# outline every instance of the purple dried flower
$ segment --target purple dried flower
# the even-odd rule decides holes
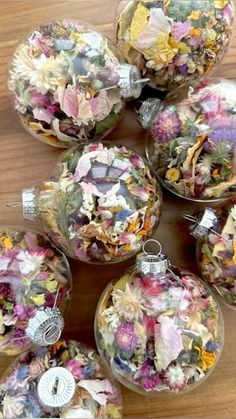
[[[159,113],[156,118],[152,131],[153,134],[155,139],[160,141],[162,143],[171,140],[176,137],[180,135],[181,126],[181,122],[179,117],[177,113],[176,112],[169,109],[165,109],[165,110]]]
[[[187,64],[183,64],[178,67],[179,72],[183,75],[186,75],[188,71],[188,67]]]
[[[16,345],[17,346],[24,347],[27,343],[28,345],[29,340],[25,335],[25,331],[22,329],[18,328],[18,329],[13,330],[10,337],[10,342]]]
[[[124,321],[119,326],[115,334],[115,343],[119,350],[127,352],[132,352],[135,348],[137,344],[137,338],[134,331],[134,322]]]
[[[236,144],[236,128],[224,127],[220,128],[218,128],[211,132],[209,136],[211,136],[209,137],[215,141],[213,142],[217,141],[218,142],[223,140],[227,140]]]
[[[160,382],[160,378],[159,375],[155,375],[149,378],[146,378],[143,383],[143,387],[147,390],[151,390],[155,389]]]

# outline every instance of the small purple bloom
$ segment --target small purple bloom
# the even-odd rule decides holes
[[[214,352],[220,349],[221,346],[219,342],[215,341],[209,340],[206,345],[205,349],[207,350],[205,351]]]
[[[188,67],[187,64],[183,64],[178,67],[179,72],[183,75],[186,75],[188,71]]]
[[[147,390],[151,390],[155,389],[160,382],[160,378],[159,375],[155,375],[149,378],[146,378],[143,383],[143,387]]]
[[[158,142],[158,140],[162,143],[164,143],[177,137],[180,135],[181,126],[181,122],[179,117],[177,113],[176,112],[169,109],[165,109],[165,110],[159,113],[158,114],[154,123],[154,125],[152,131],[154,137]]]
[[[46,292],[45,295],[45,303],[44,305],[49,307],[53,307],[55,302],[55,295],[49,292]]]
[[[34,314],[35,310],[35,308],[34,307],[21,304],[17,304],[14,306],[13,313],[16,317],[17,316],[20,321],[24,321],[30,318]]]
[[[137,338],[134,331],[134,322],[125,321],[124,322],[120,324],[115,334],[115,343],[119,350],[126,352],[132,352],[135,348],[137,344]]]
[[[146,359],[141,366],[140,370],[139,370],[142,376],[149,377],[150,377],[151,373],[151,369],[152,361],[150,359]]]
[[[225,127],[221,127],[223,128],[218,128],[211,132],[209,135],[210,138],[217,142],[224,140],[227,140],[235,144],[236,146],[236,130],[235,128]]]
[[[19,328],[14,330],[13,331],[10,337],[10,342],[14,344],[15,344],[15,346],[23,347],[27,344],[29,343],[29,339],[25,336],[25,331],[22,329]]]

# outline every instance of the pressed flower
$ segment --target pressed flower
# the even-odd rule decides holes
[[[166,171],[166,178],[167,180],[172,182],[173,181],[178,181],[180,179],[181,175],[181,173],[179,169],[177,168],[171,168]]]
[[[45,182],[39,196],[39,211],[46,229],[53,242],[69,256],[90,262],[107,263],[124,259],[136,253],[145,239],[154,229],[157,224],[161,199],[159,195],[159,186],[146,164],[136,153],[123,147],[110,145],[106,146],[98,144],[74,148],[63,155],[59,163],[58,177]]]
[[[80,380],[82,377],[83,379],[83,371],[81,367],[81,364],[75,359],[68,359],[65,363],[66,368],[69,369],[75,378],[75,379]]]
[[[121,290],[117,289],[118,290],[113,291],[112,296],[114,306],[114,310],[119,316],[123,317],[127,320],[137,320],[143,317],[143,305],[144,301],[142,295],[142,291],[137,288],[131,287],[127,282],[125,289]]]
[[[222,345],[222,319],[218,304],[209,290],[204,286],[203,282],[192,274],[174,266],[160,267],[164,260],[160,264],[154,260],[156,255],[143,253],[139,257],[136,265],[130,269],[118,279],[111,282],[104,291],[97,308],[95,320],[95,336],[98,349],[115,375],[124,385],[139,393],[181,392],[191,389],[197,381],[201,382],[213,368],[217,361]],[[132,293],[143,297],[136,309],[137,317],[132,316],[132,320],[127,320],[129,308],[124,312],[119,310],[122,296],[127,294],[127,287]],[[208,367],[202,371],[203,360]],[[142,317],[138,314],[142,306]],[[213,357],[210,351],[215,352]]]
[[[135,351],[134,350],[137,344],[137,338],[134,331],[134,323],[126,321],[119,325],[115,334],[115,342],[120,351],[129,352]]]
[[[81,419],[87,417],[91,418],[108,417],[121,417],[122,413],[122,406],[120,390],[116,382],[111,376],[107,369],[95,351],[75,341],[65,341],[63,340],[55,345],[37,349],[33,351],[26,352],[15,360],[15,361],[9,368],[5,377],[1,379],[0,388],[0,412],[5,418],[32,417],[36,418],[49,417],[80,417]],[[45,388],[40,389],[40,381],[48,382],[46,377],[49,373],[57,383],[57,367],[59,367],[61,373],[65,374],[64,388],[59,385],[58,390],[60,399],[57,406],[58,397],[56,392],[54,399],[54,407],[48,405],[48,399],[45,398]],[[61,405],[61,397],[67,398],[67,403]]]
[[[185,375],[184,371],[181,367],[180,365],[171,365],[167,370],[165,374],[167,385],[172,389],[183,389],[186,385],[187,381],[187,377]]]
[[[2,227],[0,233],[0,265],[1,273],[0,296],[0,315],[2,322],[0,326],[1,337],[0,352],[11,355],[15,355],[28,349],[33,343],[28,337],[26,331],[30,321],[36,314],[38,309],[44,307],[58,307],[63,312],[70,297],[70,272],[64,255],[51,246],[47,238],[35,232],[5,228]],[[6,249],[4,241],[7,236],[11,242],[11,248]]]
[[[68,148],[73,145],[89,140],[103,138],[117,125],[124,110],[124,97],[125,93],[120,86],[120,64],[118,52],[112,42],[99,33],[83,24],[64,20],[59,21],[55,20],[34,30],[18,47],[13,55],[9,75],[9,87],[15,97],[15,107],[19,114],[23,125],[38,139],[55,146]],[[138,96],[138,87],[133,94]]]
[[[236,187],[234,168],[236,136],[235,118],[236,100],[232,93],[236,91],[236,84],[222,80],[208,79],[205,83],[201,82],[190,87],[186,85],[183,89],[167,96],[162,104],[154,113],[149,124],[150,138],[147,144],[147,155],[158,177],[162,179],[164,187],[185,198],[193,200],[205,200],[222,199],[232,196]],[[167,115],[167,129],[163,129],[164,123],[164,115]],[[173,125],[172,116],[175,115],[174,121],[177,117],[180,122]],[[184,65],[181,61],[177,63],[181,72]],[[146,115],[141,115],[144,121]]]
[[[176,112],[168,109],[166,109],[166,110],[159,113],[156,118],[153,126],[152,129],[153,134],[156,141],[160,141],[162,143],[179,136],[181,126],[181,122]]]
[[[233,1],[205,1],[197,2],[174,0],[149,2],[140,0],[130,4],[129,0],[120,0],[116,15],[116,34],[117,42],[127,61],[138,66],[142,72],[150,78],[150,85],[162,89],[172,91],[175,87],[182,86],[199,78],[216,67],[226,51],[232,31],[234,14]]]
[[[15,395],[13,396],[5,395],[5,396],[2,402],[3,410],[3,416],[6,418],[10,418],[8,419],[19,417],[21,416],[24,410],[24,405],[26,398],[24,394]]]

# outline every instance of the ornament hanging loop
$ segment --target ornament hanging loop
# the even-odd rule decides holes
[[[142,248],[145,255],[154,255],[158,256],[162,255],[162,247],[159,241],[155,239],[149,239],[145,241]],[[149,244],[149,246],[152,242],[151,248],[150,250],[147,249],[147,245]],[[153,248],[155,249],[152,250],[152,248]]]

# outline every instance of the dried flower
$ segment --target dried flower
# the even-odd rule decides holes
[[[117,329],[115,336],[115,342],[119,350],[127,352],[132,352],[135,348],[137,344],[137,338],[134,331],[134,323],[126,321],[122,323],[121,323]]]
[[[181,367],[180,365],[173,365],[169,366],[165,373],[166,381],[168,385],[171,389],[183,389],[186,385],[187,381],[187,377],[185,376],[184,371]]]
[[[168,108],[158,113],[153,126],[152,128],[152,132],[155,139],[155,140],[161,142],[159,143],[164,143],[174,138],[179,136],[180,133],[181,123],[177,113],[175,111],[169,110]]]

